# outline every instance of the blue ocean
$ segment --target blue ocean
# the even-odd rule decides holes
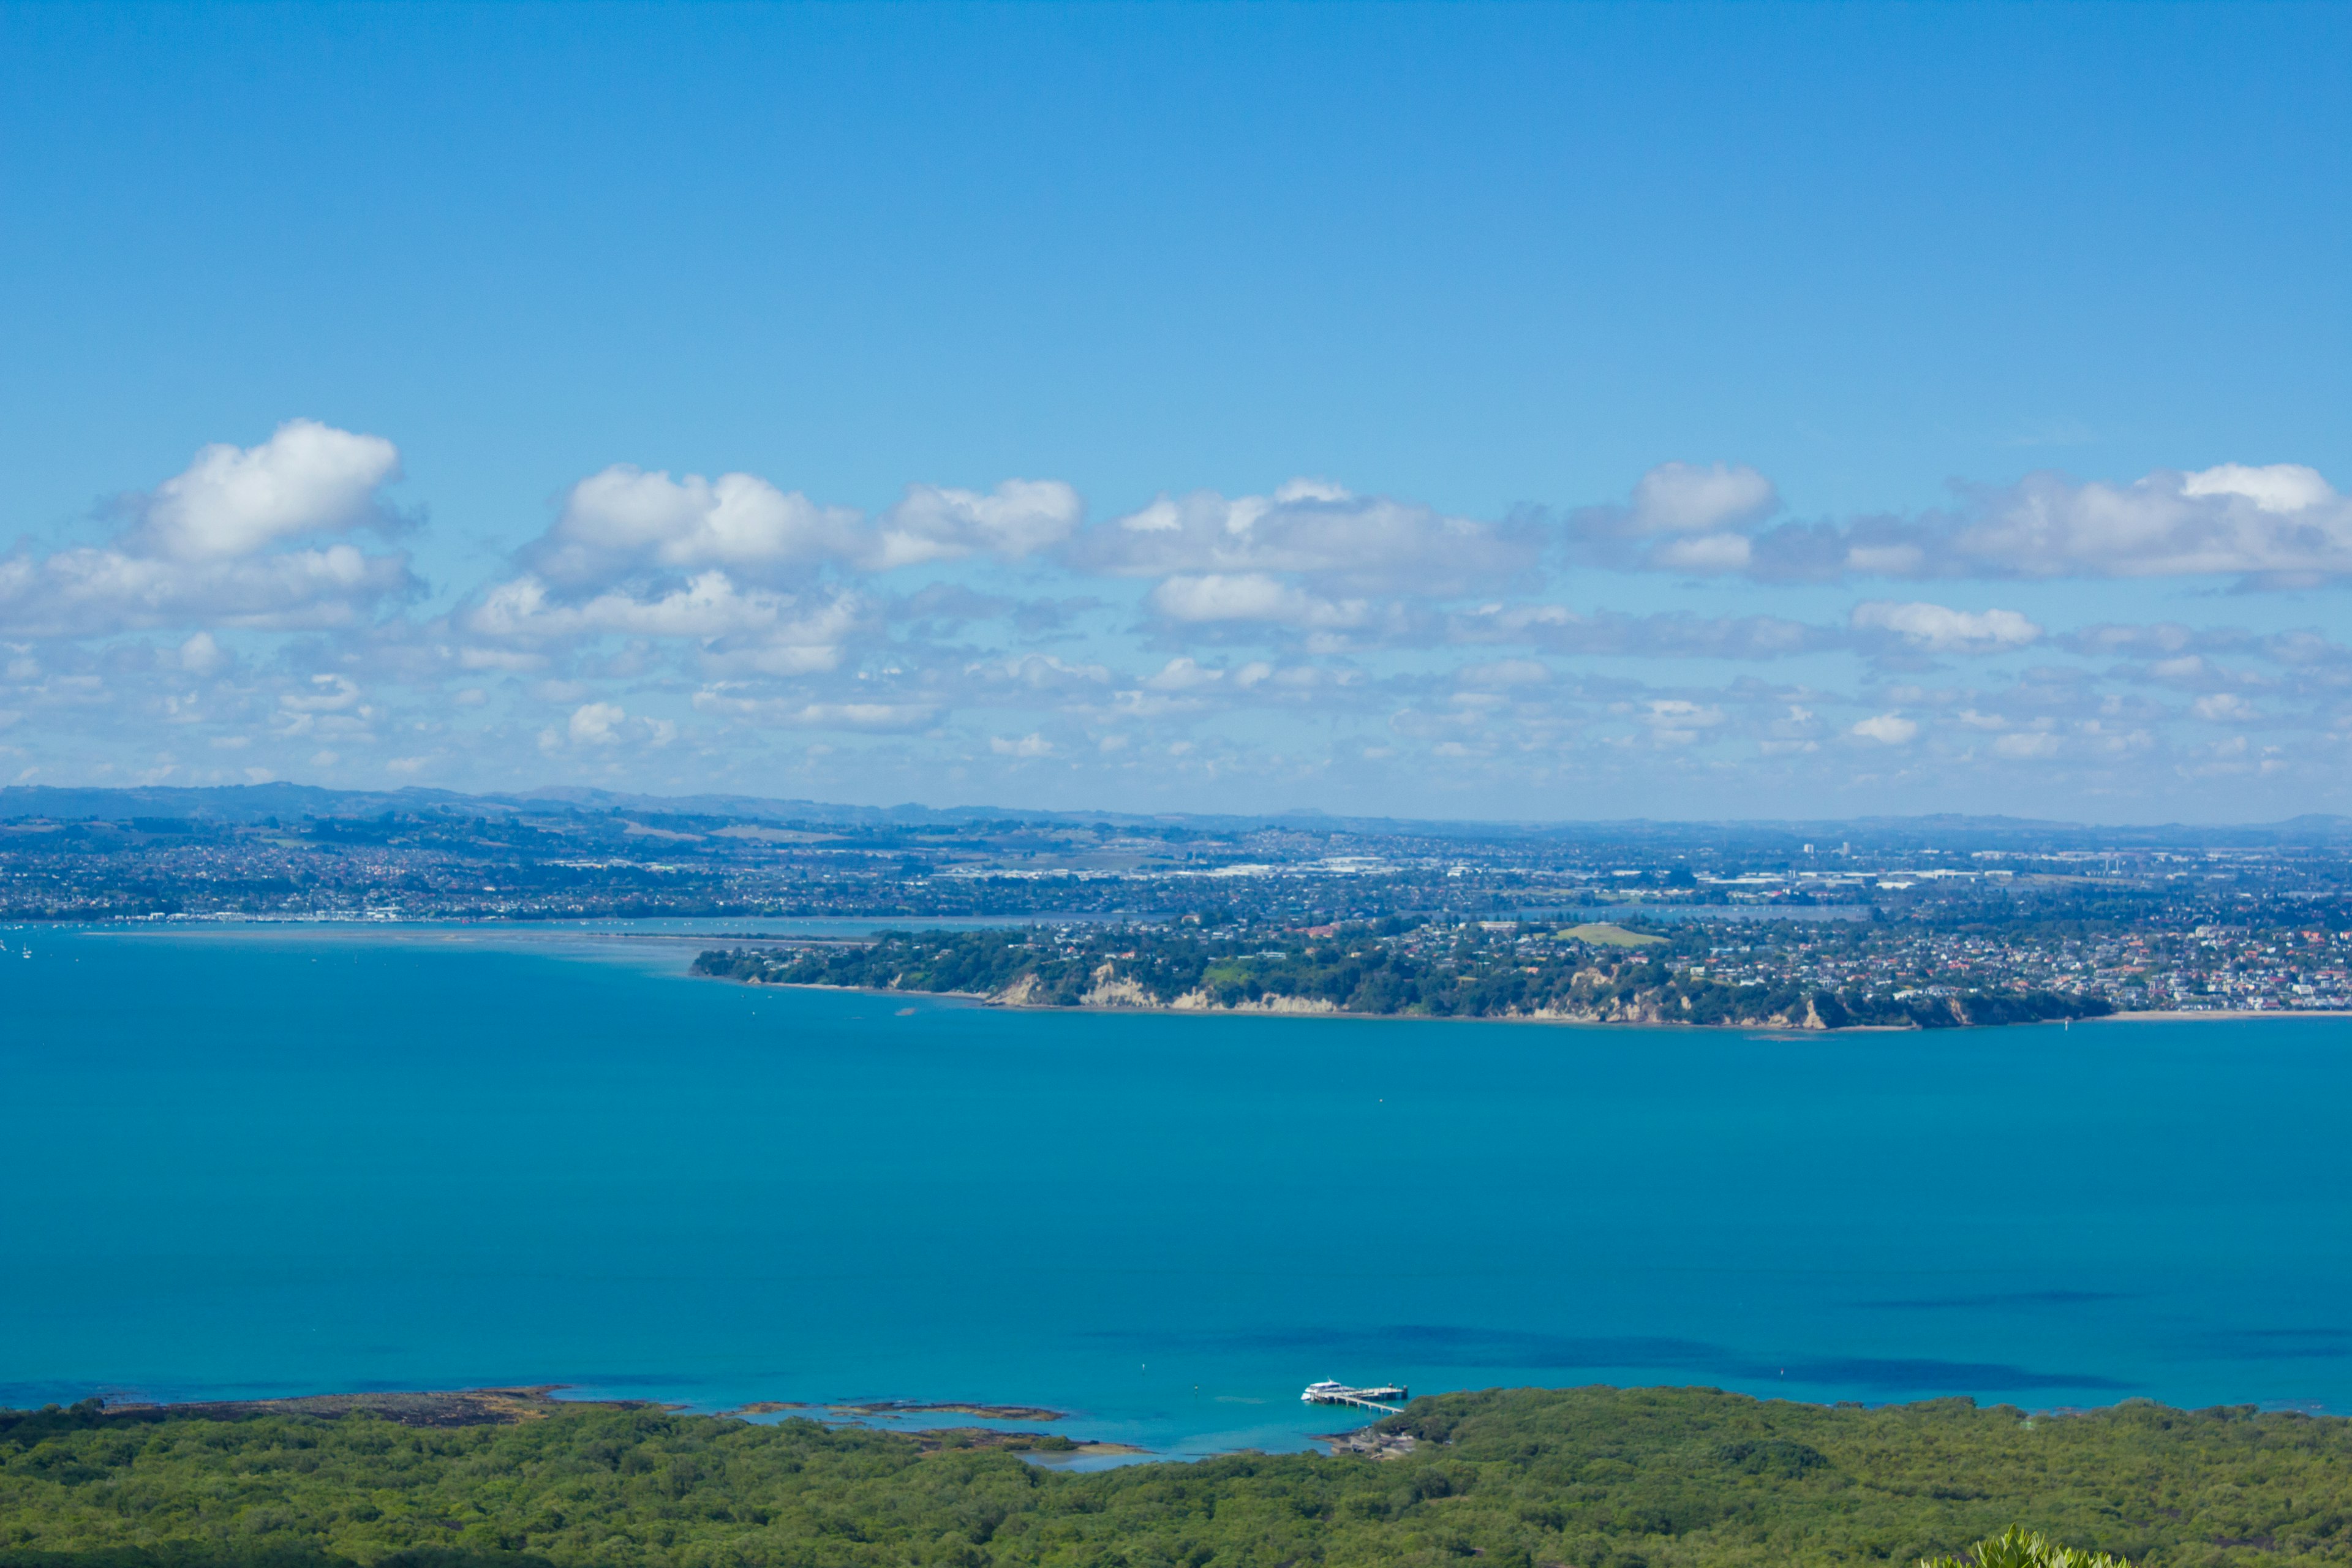
[[[0,1403],[546,1384],[719,1410],[754,1401],[962,1400],[1065,1409],[1062,1431],[1178,1454],[1299,1446],[1355,1418],[1297,1401],[1310,1380],[1402,1380],[1417,1392],[1503,1384],[1696,1383],[1808,1400],[1898,1401],[1955,1393],[2042,1408],[2156,1399],[2352,1409],[2352,1019],[2137,1022],[1941,1033],[1812,1037],[1432,1022],[1002,1012],[955,1001],[741,987],[688,976],[694,940],[458,927],[0,930],[0,1117],[8,1150],[0,1194]]]

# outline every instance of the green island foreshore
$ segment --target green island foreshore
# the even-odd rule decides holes
[[[0,1411],[0,1568],[1234,1568],[1507,1565],[1511,1568],[1760,1568],[1778,1563],[1905,1565],[1955,1553],[2016,1526],[2152,1568],[2342,1564],[2352,1558],[2352,1420],[2241,1405],[2187,1411],[2137,1399],[2100,1409],[2039,1412],[1953,1397],[1874,1407],[1765,1399],[1709,1388],[1587,1387],[1427,1394],[1364,1427],[1318,1439],[1322,1451],[1138,1462],[1094,1470],[1056,1467],[1057,1448],[984,1427],[901,1432],[778,1410],[774,1421],[687,1413],[640,1401],[566,1402],[538,1387],[217,1404]]]

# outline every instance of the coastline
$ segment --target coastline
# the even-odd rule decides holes
[[[2352,1009],[2144,1009],[2119,1011],[2099,1018],[2083,1020],[2087,1024],[2112,1021],[2148,1022],[2153,1021],[2183,1022],[2187,1021],[2310,1018],[2352,1018]]]
[[[574,1385],[555,1384],[460,1389],[331,1394],[242,1400],[102,1403],[96,1413],[103,1418],[139,1422],[186,1419],[237,1420],[271,1415],[304,1415],[331,1419],[362,1413],[407,1427],[437,1429],[520,1425],[573,1412],[685,1411],[687,1407],[646,1399],[559,1399],[559,1391]],[[861,1426],[914,1439],[925,1455],[954,1449],[1001,1448],[1065,1459],[1147,1456],[1156,1451],[1127,1443],[1076,1438],[1053,1432],[968,1425],[868,1426],[869,1419],[955,1414],[996,1420],[1066,1421],[1071,1413],[1043,1406],[903,1401],[844,1403],[759,1401],[707,1414],[728,1417],[823,1412],[810,1416],[830,1426]]]
[[[331,1394],[256,1399],[165,1402],[140,1401],[104,1404],[102,1414],[132,1421],[180,1418],[236,1419],[270,1415],[304,1415],[331,1418],[362,1412],[407,1426],[442,1428],[521,1424],[571,1410],[623,1410],[667,1408],[653,1401],[623,1399],[564,1400],[554,1396],[566,1384],[459,1389]]]
[[[963,991],[932,992],[794,982],[772,982],[732,976],[695,973],[694,979],[764,989],[803,990],[886,998],[931,998],[1007,1011],[1048,1014],[1148,1014],[1198,1017],[1280,1017],[1419,1024],[1452,1023],[1622,1029],[1714,1030],[1790,1038],[1832,1035],[1942,1033],[1911,1025],[1873,1024],[1816,1026],[1758,1022],[1696,1023],[1675,1019],[1621,1019],[1575,1018],[1549,1014],[1452,1016],[1404,1013],[1365,1013],[1344,1010],[1332,1004],[1291,1002],[1292,1005],[1184,1005],[1153,1003],[1045,1005],[1000,999],[998,994]],[[2251,1016],[2352,1017],[2352,1012],[2262,1010],[2242,1013],[2150,1011],[2115,1012],[2075,1020],[2090,1025],[2109,1021]],[[2070,1020],[2039,1019],[2021,1023],[1954,1026],[1955,1029],[2044,1026]]]

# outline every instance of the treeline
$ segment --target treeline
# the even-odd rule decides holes
[[[2345,1563],[2352,1548],[2352,1422],[2237,1407],[2189,1413],[2143,1403],[2055,1416],[1951,1400],[1871,1410],[1760,1401],[1709,1389],[1494,1391],[1423,1398],[1380,1426],[1419,1443],[1392,1459],[1248,1454],[1079,1475],[1052,1471],[1000,1448],[924,1445],[877,1431],[593,1406],[507,1426],[416,1430],[373,1415],[132,1419],[91,1411],[0,1417],[0,1568],[879,1568],[883,1565],[1246,1568],[1470,1565],[1490,1568],[1781,1568],[1781,1564],[1912,1564],[2020,1525],[2150,1568]]]
[[[1438,1017],[1551,1017],[1582,1021],[1811,1027],[1995,1025],[2100,1016],[2112,1010],[2105,1001],[2042,991],[1895,997],[1796,985],[1727,985],[1692,973],[1688,960],[1706,950],[1690,932],[1648,949],[1482,927],[1411,931],[1402,920],[1341,929],[1323,939],[1276,931],[1226,932],[1197,928],[1118,927],[1061,937],[1045,931],[885,931],[865,945],[707,951],[695,961],[695,973],[751,982],[981,995],[1045,1006],[1112,1005],[1254,1007],[1275,1002],[1318,1004],[1352,1014]]]

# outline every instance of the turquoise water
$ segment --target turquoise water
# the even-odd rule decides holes
[[[0,1109],[7,1152],[0,1198],[0,1404],[131,1393],[167,1398],[541,1382],[694,1404],[896,1397],[1048,1405],[1076,1413],[1065,1430],[1177,1452],[1286,1446],[1351,1422],[1296,1401],[1307,1381],[1404,1379],[1416,1388],[1669,1381],[1871,1403],[1958,1392],[2047,1408],[2147,1394],[2179,1403],[2265,1402],[2352,1410],[2352,1020],[2146,1023],[1779,1040],[1743,1034],[1350,1020],[1009,1013],[944,1001],[743,988],[685,976],[692,946],[438,929],[285,928],[159,932],[0,931]]]

